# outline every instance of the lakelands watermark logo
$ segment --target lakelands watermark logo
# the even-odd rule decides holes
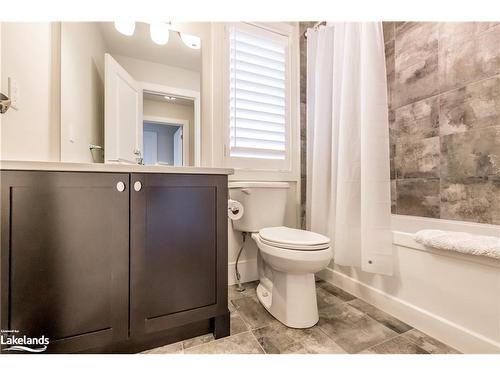
[[[46,351],[49,344],[49,339],[43,335],[40,337],[30,337],[25,335],[19,336],[19,330],[0,330],[0,343],[2,347],[7,346],[1,350],[4,351],[14,351],[23,352],[40,353]]]

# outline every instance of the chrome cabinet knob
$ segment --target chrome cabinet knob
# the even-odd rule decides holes
[[[141,182],[140,181],[136,181],[134,184],[134,190],[137,192],[141,190],[142,186]]]
[[[125,184],[121,181],[120,181],[116,184],[116,188],[119,192],[123,192],[125,189]]]

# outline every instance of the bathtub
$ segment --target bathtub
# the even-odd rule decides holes
[[[394,273],[392,277],[366,273],[352,267],[332,266],[321,272],[318,276],[340,287],[406,322],[416,328],[448,344],[465,353],[500,353],[500,260],[441,250],[430,250],[413,241],[412,234],[421,229],[437,229],[468,232],[483,235],[500,236],[500,226],[397,215],[393,215],[392,220],[394,251]]]

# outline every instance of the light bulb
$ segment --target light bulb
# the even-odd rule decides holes
[[[184,44],[190,48],[195,49],[200,49],[201,47],[201,39],[198,37],[192,35],[181,33],[178,34],[180,35],[182,42],[183,40]]]
[[[150,26],[150,36],[153,42],[159,45],[164,45],[168,43],[169,37],[169,26],[167,23],[157,22],[155,23],[151,23]]]
[[[114,26],[116,30],[125,35],[130,36],[134,34],[135,28],[135,22],[125,21],[117,21],[119,22],[114,22]]]

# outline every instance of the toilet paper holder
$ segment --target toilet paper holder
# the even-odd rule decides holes
[[[244,209],[243,205],[240,202],[230,199],[228,201],[228,217],[233,220],[239,220],[243,215]]]

